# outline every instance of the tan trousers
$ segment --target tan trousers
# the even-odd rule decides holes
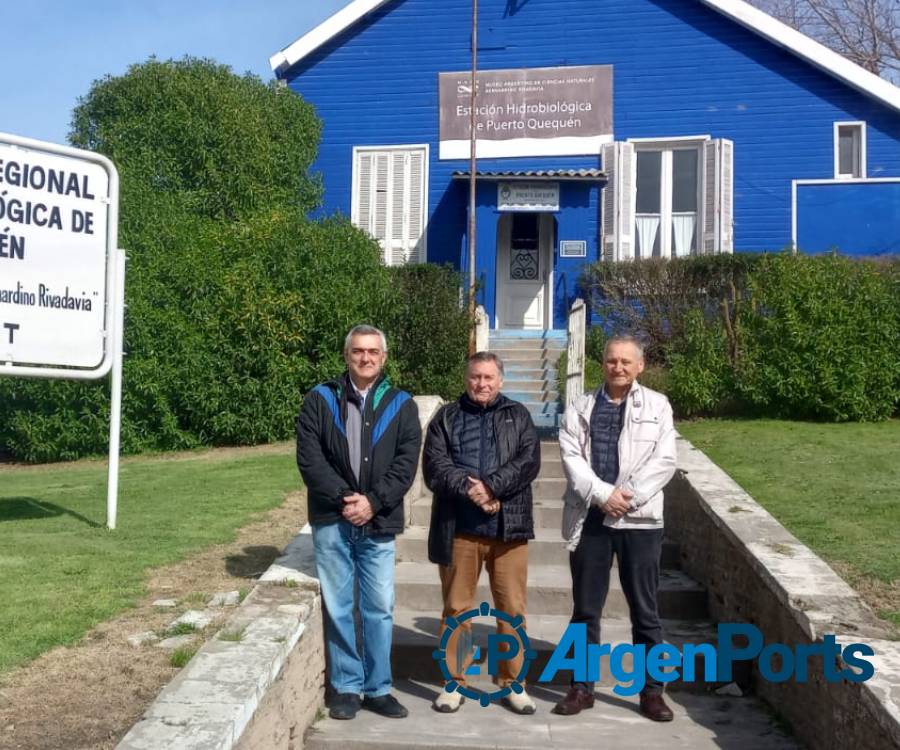
[[[439,566],[444,606],[442,615],[444,622],[448,616],[458,616],[478,605],[474,598],[482,567],[487,566],[495,608],[511,615],[525,618],[528,558],[527,541],[507,542],[460,534],[454,537],[452,566]],[[462,685],[466,684],[465,670],[472,664],[472,645],[471,621],[467,621],[455,630],[447,645],[446,662],[454,679]],[[493,680],[501,687],[506,687],[515,680],[525,660],[520,644],[520,651],[514,658],[499,661],[499,673]],[[509,624],[501,621],[497,625],[497,633],[516,635]],[[447,628],[444,623],[441,633]]]

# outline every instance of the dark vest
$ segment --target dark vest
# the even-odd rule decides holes
[[[624,417],[626,402],[624,398],[620,404],[614,404],[607,400],[602,391],[598,391],[597,397],[591,415],[590,427],[591,437],[591,464],[593,472],[606,483],[615,484],[618,477],[619,468],[618,443],[624,421]]]
[[[485,408],[472,402],[466,395],[460,399],[460,408],[453,425],[451,440],[451,455],[455,465],[466,470],[472,477],[481,478],[488,476],[499,468],[499,460],[496,434],[495,436],[493,413],[499,401]],[[457,505],[456,524],[456,532],[491,538],[500,537],[499,515],[489,515],[472,502],[464,502]]]

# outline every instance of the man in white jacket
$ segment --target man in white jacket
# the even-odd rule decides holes
[[[595,392],[584,394],[566,409],[559,439],[563,465],[568,482],[563,519],[563,535],[569,545],[574,604],[571,622],[586,624],[588,643],[600,643],[600,619],[609,587],[610,571],[614,555],[618,560],[619,576],[630,610],[633,643],[649,649],[663,641],[657,606],[657,596],[663,528],[663,488],[674,474],[676,463],[675,433],[671,406],[664,395],[639,385],[637,379],[644,369],[643,349],[633,337],[619,336],[607,340],[602,361],[605,384]],[[669,721],[674,717],[663,698],[663,685],[648,675],[640,697],[641,712],[654,721]],[[594,705],[593,683],[575,682],[553,711],[570,716]]]

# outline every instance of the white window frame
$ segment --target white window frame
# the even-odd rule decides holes
[[[635,164],[640,151],[661,151],[661,182],[660,227],[672,225],[672,169],[673,165],[672,152],[676,150],[696,150],[698,155],[697,208],[697,215],[695,247],[692,255],[702,254],[702,248],[705,206],[703,190],[704,160],[704,144],[712,139],[710,135],[699,135],[662,138],[631,138],[626,140],[635,146]],[[660,257],[666,259],[674,257],[670,233],[660,233]],[[651,256],[644,256],[641,248],[642,258]],[[635,237],[635,250],[637,240]]]
[[[867,179],[867,127],[865,121],[834,121],[833,126],[833,153],[834,179],[839,180]],[[859,132],[859,161],[860,171],[859,175],[840,172],[840,145],[839,133],[841,127],[856,127]]]
[[[419,151],[423,152],[423,182],[422,205],[422,237],[421,254],[418,262],[425,263],[428,257],[427,248],[429,208],[428,200],[429,196],[430,158],[430,149],[428,143],[376,146],[354,146],[352,150],[351,211],[351,223],[358,227],[368,231],[368,227],[360,227],[359,214],[359,191],[358,156],[362,153],[386,153]],[[376,239],[381,246],[383,263],[387,266],[392,265],[388,246]],[[390,224],[390,200],[387,207],[386,224]]]

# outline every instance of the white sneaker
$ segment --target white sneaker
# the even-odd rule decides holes
[[[521,693],[512,692],[502,700],[514,713],[525,715],[530,715],[536,713],[536,705],[534,702],[523,689]]]
[[[450,694],[443,689],[433,702],[433,709],[442,713],[452,713],[457,711],[465,699],[460,693],[455,691]]]

